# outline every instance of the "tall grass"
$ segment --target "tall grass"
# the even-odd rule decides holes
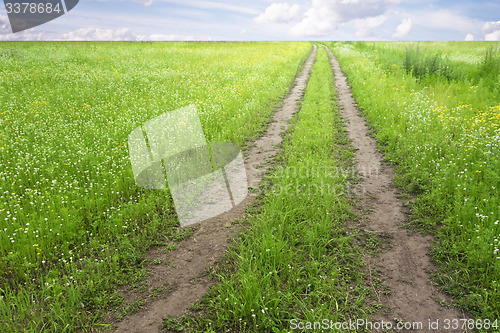
[[[387,72],[401,75],[401,68],[405,69],[407,75],[412,75],[421,85],[435,88],[433,93],[443,92],[444,96],[434,96],[439,104],[451,104],[458,105],[471,99],[476,103],[482,101],[483,105],[477,105],[478,108],[494,105],[500,103],[500,80],[499,76],[500,56],[500,44],[492,42],[380,42],[376,43],[356,42],[352,44],[359,50],[367,53],[371,58]],[[467,88],[471,86],[479,87],[474,95],[462,92],[460,88]],[[462,99],[455,99],[461,95]]]
[[[419,45],[415,49],[411,47],[407,47],[405,52],[404,67],[407,74],[410,74],[421,80],[424,76],[441,76],[449,80],[453,79],[452,69],[450,69],[449,61],[438,53],[428,54],[422,54],[419,49]]]
[[[434,260],[441,265],[435,277],[443,289],[455,296],[455,302],[466,309],[476,318],[496,318],[500,313],[500,293],[498,287],[500,272],[500,198],[498,194],[500,186],[500,98],[496,92],[498,82],[489,80],[500,75],[497,65],[492,64],[497,43],[475,45],[483,51],[476,53],[477,61],[474,69],[458,60],[448,60],[453,73],[463,72],[484,73],[476,78],[458,77],[450,81],[437,71],[421,80],[410,73],[401,65],[405,60],[405,45],[380,43],[372,44],[372,50],[357,45],[334,43],[332,47],[348,77],[353,93],[374,131],[388,160],[397,164],[404,186],[418,195],[413,205],[414,223],[437,235],[437,243],[431,252]],[[474,52],[453,42],[442,53],[452,54]],[[485,72],[486,66],[492,66],[493,72]],[[432,49],[433,43],[425,49]],[[428,45],[421,42],[420,47]]]

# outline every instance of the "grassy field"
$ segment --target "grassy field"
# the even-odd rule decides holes
[[[347,76],[355,97],[373,130],[387,159],[397,165],[400,173],[400,184],[417,195],[413,203],[412,223],[437,235],[437,243],[432,250],[432,257],[441,268],[434,277],[441,287],[455,297],[455,301],[477,318],[497,318],[500,314],[500,224],[500,156],[500,43],[421,42],[417,43],[332,43],[331,47]]]
[[[311,43],[236,43],[161,43],[23,43],[0,43],[0,332],[70,332],[96,329],[101,325],[103,314],[123,301],[116,287],[135,284],[146,276],[144,253],[153,245],[170,245],[191,236],[192,228],[180,229],[169,193],[136,187],[128,158],[127,137],[133,129],[159,114],[192,104],[196,105],[207,141],[231,141],[243,146],[260,135],[311,49]],[[472,317],[495,319],[500,315],[500,195],[500,43],[433,42],[407,43],[332,42],[328,44],[339,60],[359,104],[388,161],[398,166],[398,185],[413,193],[411,224],[436,235],[437,242],[430,253],[440,269],[433,277]],[[192,310],[204,310],[193,316],[165,320],[165,328],[189,327],[197,331],[285,332],[294,326],[290,320],[315,322],[325,318],[337,322],[353,318],[367,318],[377,309],[364,275],[359,246],[362,236],[346,227],[347,220],[354,219],[347,188],[354,181],[353,156],[338,110],[332,73],[325,50],[321,46],[300,108],[284,138],[283,148],[263,183],[257,203],[243,223],[245,230],[214,274],[220,282]]]
[[[143,190],[135,186],[127,150],[127,136],[133,129],[159,114],[192,104],[196,105],[207,140],[230,141],[242,145],[259,134],[278,101],[287,92],[299,66],[311,49],[311,43],[0,43],[0,332],[68,332],[92,326],[108,308],[121,302],[115,286],[136,281],[144,276],[143,254],[152,244],[166,244],[190,236],[190,228],[179,229],[171,199],[162,191]]]

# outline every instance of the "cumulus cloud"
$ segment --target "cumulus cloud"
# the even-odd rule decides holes
[[[370,35],[370,30],[380,26],[384,24],[386,22],[387,18],[387,17],[383,15],[379,15],[381,16],[369,17],[365,19],[357,19],[353,20],[353,25],[356,30],[356,36],[359,37],[366,37]]]
[[[299,5],[292,5],[292,6],[287,3],[273,3],[261,14],[254,20],[259,23],[279,23],[288,22],[296,18],[299,14],[301,9]]]
[[[11,30],[7,15],[4,15],[0,14],[0,36],[2,36],[8,34],[12,34],[12,30]]]
[[[137,36],[131,32],[129,28],[112,29],[84,28],[70,32],[56,35],[52,35],[42,32],[35,32],[35,28],[28,29],[14,34],[11,31],[7,16],[0,15],[0,40],[17,41],[45,41],[49,40],[62,41],[68,40],[69,41],[90,41],[94,40],[101,41],[114,41],[137,40]]]
[[[468,33],[465,38],[464,41],[474,41],[475,39],[474,35],[472,33]]]
[[[495,31],[500,30],[500,21],[495,22],[493,21],[491,22],[485,22],[482,27],[481,30],[482,33],[487,34]]]
[[[299,37],[321,37],[329,35],[336,30],[338,24],[349,22],[355,20],[368,20],[363,23],[377,26],[383,24],[385,21],[381,23],[383,14],[398,3],[400,0],[312,0],[312,6],[305,14],[303,19],[290,30],[290,34]],[[366,34],[369,29],[363,29],[359,28],[361,34]]]
[[[328,12],[323,12],[318,8],[312,8],[305,13],[305,18],[300,22],[290,29],[289,33],[293,36],[298,37],[319,37],[326,36],[333,32],[337,27],[334,21]]]
[[[482,27],[481,30],[482,33],[485,34],[484,39],[487,41],[500,41],[500,21],[495,22],[491,21],[493,22],[485,22]]]
[[[208,41],[212,38],[203,37],[199,37],[192,35],[162,34],[140,35],[136,35],[129,28],[110,29],[88,28],[84,28],[65,34],[63,34],[60,39],[62,40],[85,41],[92,41],[96,40],[101,41],[201,41],[199,40]]]
[[[397,27],[396,31],[397,32],[392,35],[393,38],[401,38],[405,36],[411,31],[413,24],[411,18],[406,18],[408,19],[403,19],[402,23]]]
[[[500,30],[498,30],[491,33],[486,34],[485,37],[485,41],[500,41]]]

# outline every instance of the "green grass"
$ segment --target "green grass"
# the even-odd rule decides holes
[[[436,235],[438,241],[430,253],[440,268],[434,277],[441,287],[455,297],[455,303],[469,311],[474,318],[497,318],[500,314],[499,278],[500,274],[500,207],[500,108],[499,79],[498,51],[499,43],[421,43],[418,59],[404,59],[409,49],[417,45],[405,43],[331,43],[332,49],[338,58],[352,88],[353,94],[373,130],[387,159],[398,166],[400,184],[417,195],[412,205],[413,223]],[[450,67],[445,73],[439,70],[439,66],[428,62],[434,58]],[[417,66],[431,66],[419,74],[407,69]],[[405,60],[414,65],[405,68]]]
[[[408,75],[421,85],[433,89],[433,100],[439,104],[455,106],[466,104],[470,104],[479,109],[500,104],[500,44],[495,42],[380,42],[376,43],[354,42],[356,48],[368,55],[383,69],[387,72],[404,77]]]
[[[230,141],[241,145],[258,136],[277,103],[287,92],[301,63],[312,48],[310,43],[127,43],[0,43],[0,268],[0,332],[70,332],[94,326],[109,307],[123,302],[115,287],[142,279],[143,253],[155,244],[170,244],[190,236],[190,228],[180,231],[171,198],[166,192],[141,189],[135,186],[126,145],[128,134],[146,121],[165,112],[192,104],[196,104],[207,141]]]
[[[352,236],[345,228],[346,220],[352,216],[348,196],[345,190],[350,179],[349,173],[338,172],[339,169],[350,170],[354,161],[336,104],[336,95],[331,67],[325,50],[319,46],[317,57],[299,113],[295,116],[284,140],[283,147],[261,190],[257,206],[250,212],[246,222],[246,228],[217,271],[219,282],[210,292],[203,302],[204,315],[195,319],[191,317],[178,319],[168,318],[165,323],[166,327],[183,324],[195,331],[286,332],[291,328],[291,320],[315,322],[327,318],[334,322],[366,317],[365,300],[369,292],[364,283],[360,268],[362,264]]]
[[[169,194],[135,187],[126,149],[127,136],[135,127],[162,113],[191,104],[197,106],[207,141],[231,141],[243,146],[261,133],[275,106],[286,93],[303,60],[311,49],[311,43],[261,43],[0,43],[0,315],[0,332],[70,332],[97,329],[109,307],[121,308],[120,316],[140,310],[141,302],[124,307],[122,296],[117,293],[117,285],[144,286],[144,252],[152,246],[169,244],[165,251],[175,249],[176,243],[191,236],[193,228],[180,229]],[[433,278],[476,318],[497,318],[500,313],[499,281],[500,271],[500,196],[500,74],[497,43],[434,42],[428,43],[331,43],[354,93],[389,162],[397,163],[400,184],[417,195],[412,205],[414,224],[436,235],[438,241],[431,254],[440,268]],[[174,329],[192,328],[196,331],[288,331],[291,319],[314,322],[326,318],[336,321],[368,317],[370,293],[356,244],[361,244],[365,252],[376,254],[388,240],[385,235],[348,233],[345,223],[352,215],[346,190],[353,179],[353,159],[337,108],[332,72],[325,52],[321,47],[301,107],[284,139],[283,149],[261,188],[258,204],[249,211],[245,230],[215,273],[220,282],[203,301],[192,307],[203,315],[165,320],[165,326]],[[388,294],[376,276],[371,287]],[[159,289],[150,294],[152,299],[164,291]]]

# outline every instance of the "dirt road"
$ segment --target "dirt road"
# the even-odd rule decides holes
[[[205,295],[209,288],[213,283],[207,276],[207,271],[224,252],[228,244],[228,240],[236,234],[238,228],[231,222],[244,217],[246,207],[253,202],[254,197],[249,195],[239,206],[228,212],[195,225],[196,229],[192,237],[179,243],[176,250],[166,253],[160,247],[148,254],[151,262],[161,262],[170,264],[151,264],[148,268],[151,272],[146,281],[146,285],[138,291],[122,291],[127,305],[139,301],[145,302],[141,309],[117,322],[112,323],[116,326],[115,333],[156,333],[160,331],[162,319],[168,316],[177,317],[183,314],[190,305]],[[280,149],[279,145],[282,141],[282,133],[287,130],[289,123],[293,116],[299,109],[298,100],[303,96],[311,71],[316,54],[317,45],[314,45],[313,50],[307,59],[301,72],[295,79],[292,88],[284,100],[282,105],[274,114],[271,123],[263,136],[250,145],[250,149],[244,153],[246,169],[249,186],[257,188],[262,178]],[[156,293],[160,295],[153,299],[149,296]]]
[[[384,284],[389,287],[390,293],[376,295],[383,308],[373,316],[372,321],[390,321],[395,326],[399,322],[423,323],[418,332],[441,332],[446,319],[454,319],[465,318],[463,313],[451,307],[446,308],[437,303],[437,299],[444,300],[450,305],[448,297],[438,291],[430,279],[428,272],[435,269],[428,255],[432,238],[417,233],[411,234],[401,225],[406,219],[403,200],[399,198],[399,191],[394,185],[394,171],[391,166],[384,162],[382,155],[378,150],[376,141],[368,135],[368,129],[364,120],[356,106],[345,77],[331,51],[328,50],[333,68],[341,111],[352,145],[356,149],[355,156],[356,168],[363,177],[360,186],[361,198],[362,226],[368,232],[385,235],[384,239],[391,240],[390,248],[375,257],[368,256],[364,258],[368,272],[380,272],[380,277]],[[429,319],[433,322],[439,320],[441,330],[429,329]],[[464,332],[450,329],[445,332]]]

